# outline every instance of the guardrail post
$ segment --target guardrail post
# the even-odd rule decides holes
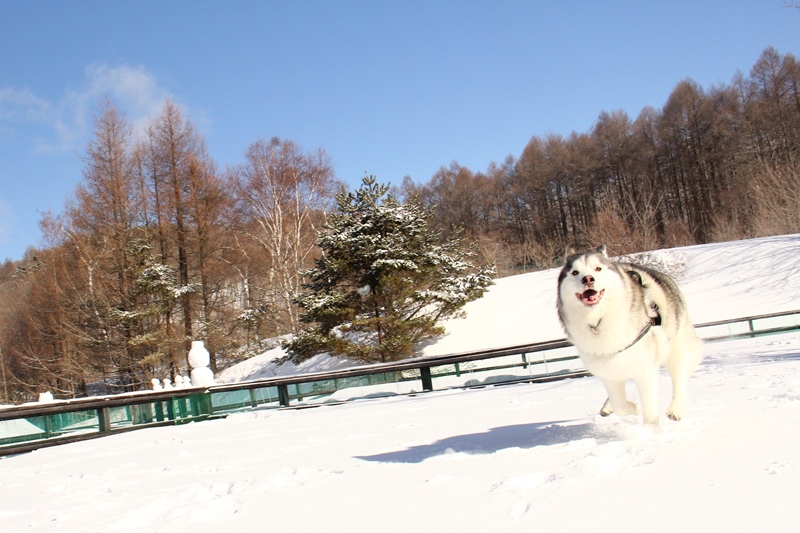
[[[45,438],[50,438],[52,435],[52,422],[51,415],[47,415],[43,418],[45,418]]]
[[[179,408],[180,416],[182,418],[188,418],[191,414],[191,397],[185,397],[177,400]]]
[[[255,389],[249,389],[250,405],[253,409],[254,408],[258,406],[258,401]]]
[[[212,413],[212,402],[210,393],[206,392],[202,393],[194,394],[188,397],[190,405],[191,415],[193,418],[210,416]]]
[[[423,390],[428,391],[433,391],[432,377],[431,372],[431,367],[420,367],[420,373],[422,382]]]
[[[110,432],[111,428],[110,413],[108,407],[97,408],[97,410],[99,431],[104,433],[106,432]]]
[[[154,409],[155,413],[156,421],[160,422],[164,421],[165,418],[164,413],[163,402],[159,401],[155,401],[153,405],[154,405]]]
[[[295,391],[296,397],[299,401],[303,402],[303,397],[301,394],[301,383],[297,383],[293,386],[295,386]]]
[[[281,384],[277,386],[278,389],[279,403],[281,406],[288,407],[290,404],[290,398],[288,390],[288,385],[284,384]]]

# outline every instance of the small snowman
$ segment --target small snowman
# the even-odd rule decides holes
[[[159,378],[154,378],[151,380],[152,386],[154,391],[159,391],[163,390],[163,387]]]
[[[192,341],[192,346],[188,355],[188,361],[189,365],[192,369],[190,375],[192,385],[198,387],[204,387],[214,384],[214,377],[213,373],[209,367],[210,359],[210,355],[208,351],[204,346],[204,341]]]
[[[39,397],[38,402],[41,403],[45,403],[54,402],[54,397],[51,391],[44,391],[46,392],[39,393]]]

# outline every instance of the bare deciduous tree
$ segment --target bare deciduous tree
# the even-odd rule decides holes
[[[298,326],[297,311],[292,299],[298,294],[302,279],[302,271],[311,266],[315,247],[316,232],[326,213],[331,207],[338,183],[335,179],[329,158],[323,150],[305,152],[293,142],[273,138],[269,142],[261,140],[252,144],[245,153],[246,162],[237,168],[235,175],[237,207],[247,228],[247,235],[262,247],[270,268],[265,289],[266,304],[271,308],[273,315],[281,317],[293,332]]]

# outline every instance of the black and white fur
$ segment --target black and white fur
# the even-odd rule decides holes
[[[604,245],[595,251],[568,255],[558,278],[558,315],[569,339],[577,348],[582,360],[590,372],[602,379],[608,394],[608,399],[601,410],[603,417],[615,413],[622,416],[638,414],[639,406],[627,399],[624,383],[633,378],[639,391],[644,423],[659,424],[658,390],[659,370],[662,365],[666,367],[672,381],[673,397],[666,413],[671,420],[680,420],[686,411],[688,379],[700,362],[702,345],[689,318],[684,299],[675,282],[665,274],[640,265],[620,263],[610,260]]]

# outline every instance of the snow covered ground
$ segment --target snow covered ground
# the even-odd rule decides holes
[[[596,417],[606,394],[595,378],[425,393],[296,410],[261,410],[185,426],[154,428],[42,450],[0,460],[0,531],[112,532],[117,531],[465,531],[796,531],[795,503],[800,488],[800,333],[707,344],[705,360],[691,380],[688,416],[680,422],[663,421],[659,429],[643,427],[638,417]],[[679,271],[695,323],[800,307],[800,235],[666,251],[658,254]],[[563,337],[554,315],[555,271],[501,279],[485,299],[470,305],[468,319],[448,325],[449,335],[427,349],[432,354]],[[243,378],[270,366],[262,361],[240,372]],[[670,391],[664,376],[661,398],[665,409]]]

